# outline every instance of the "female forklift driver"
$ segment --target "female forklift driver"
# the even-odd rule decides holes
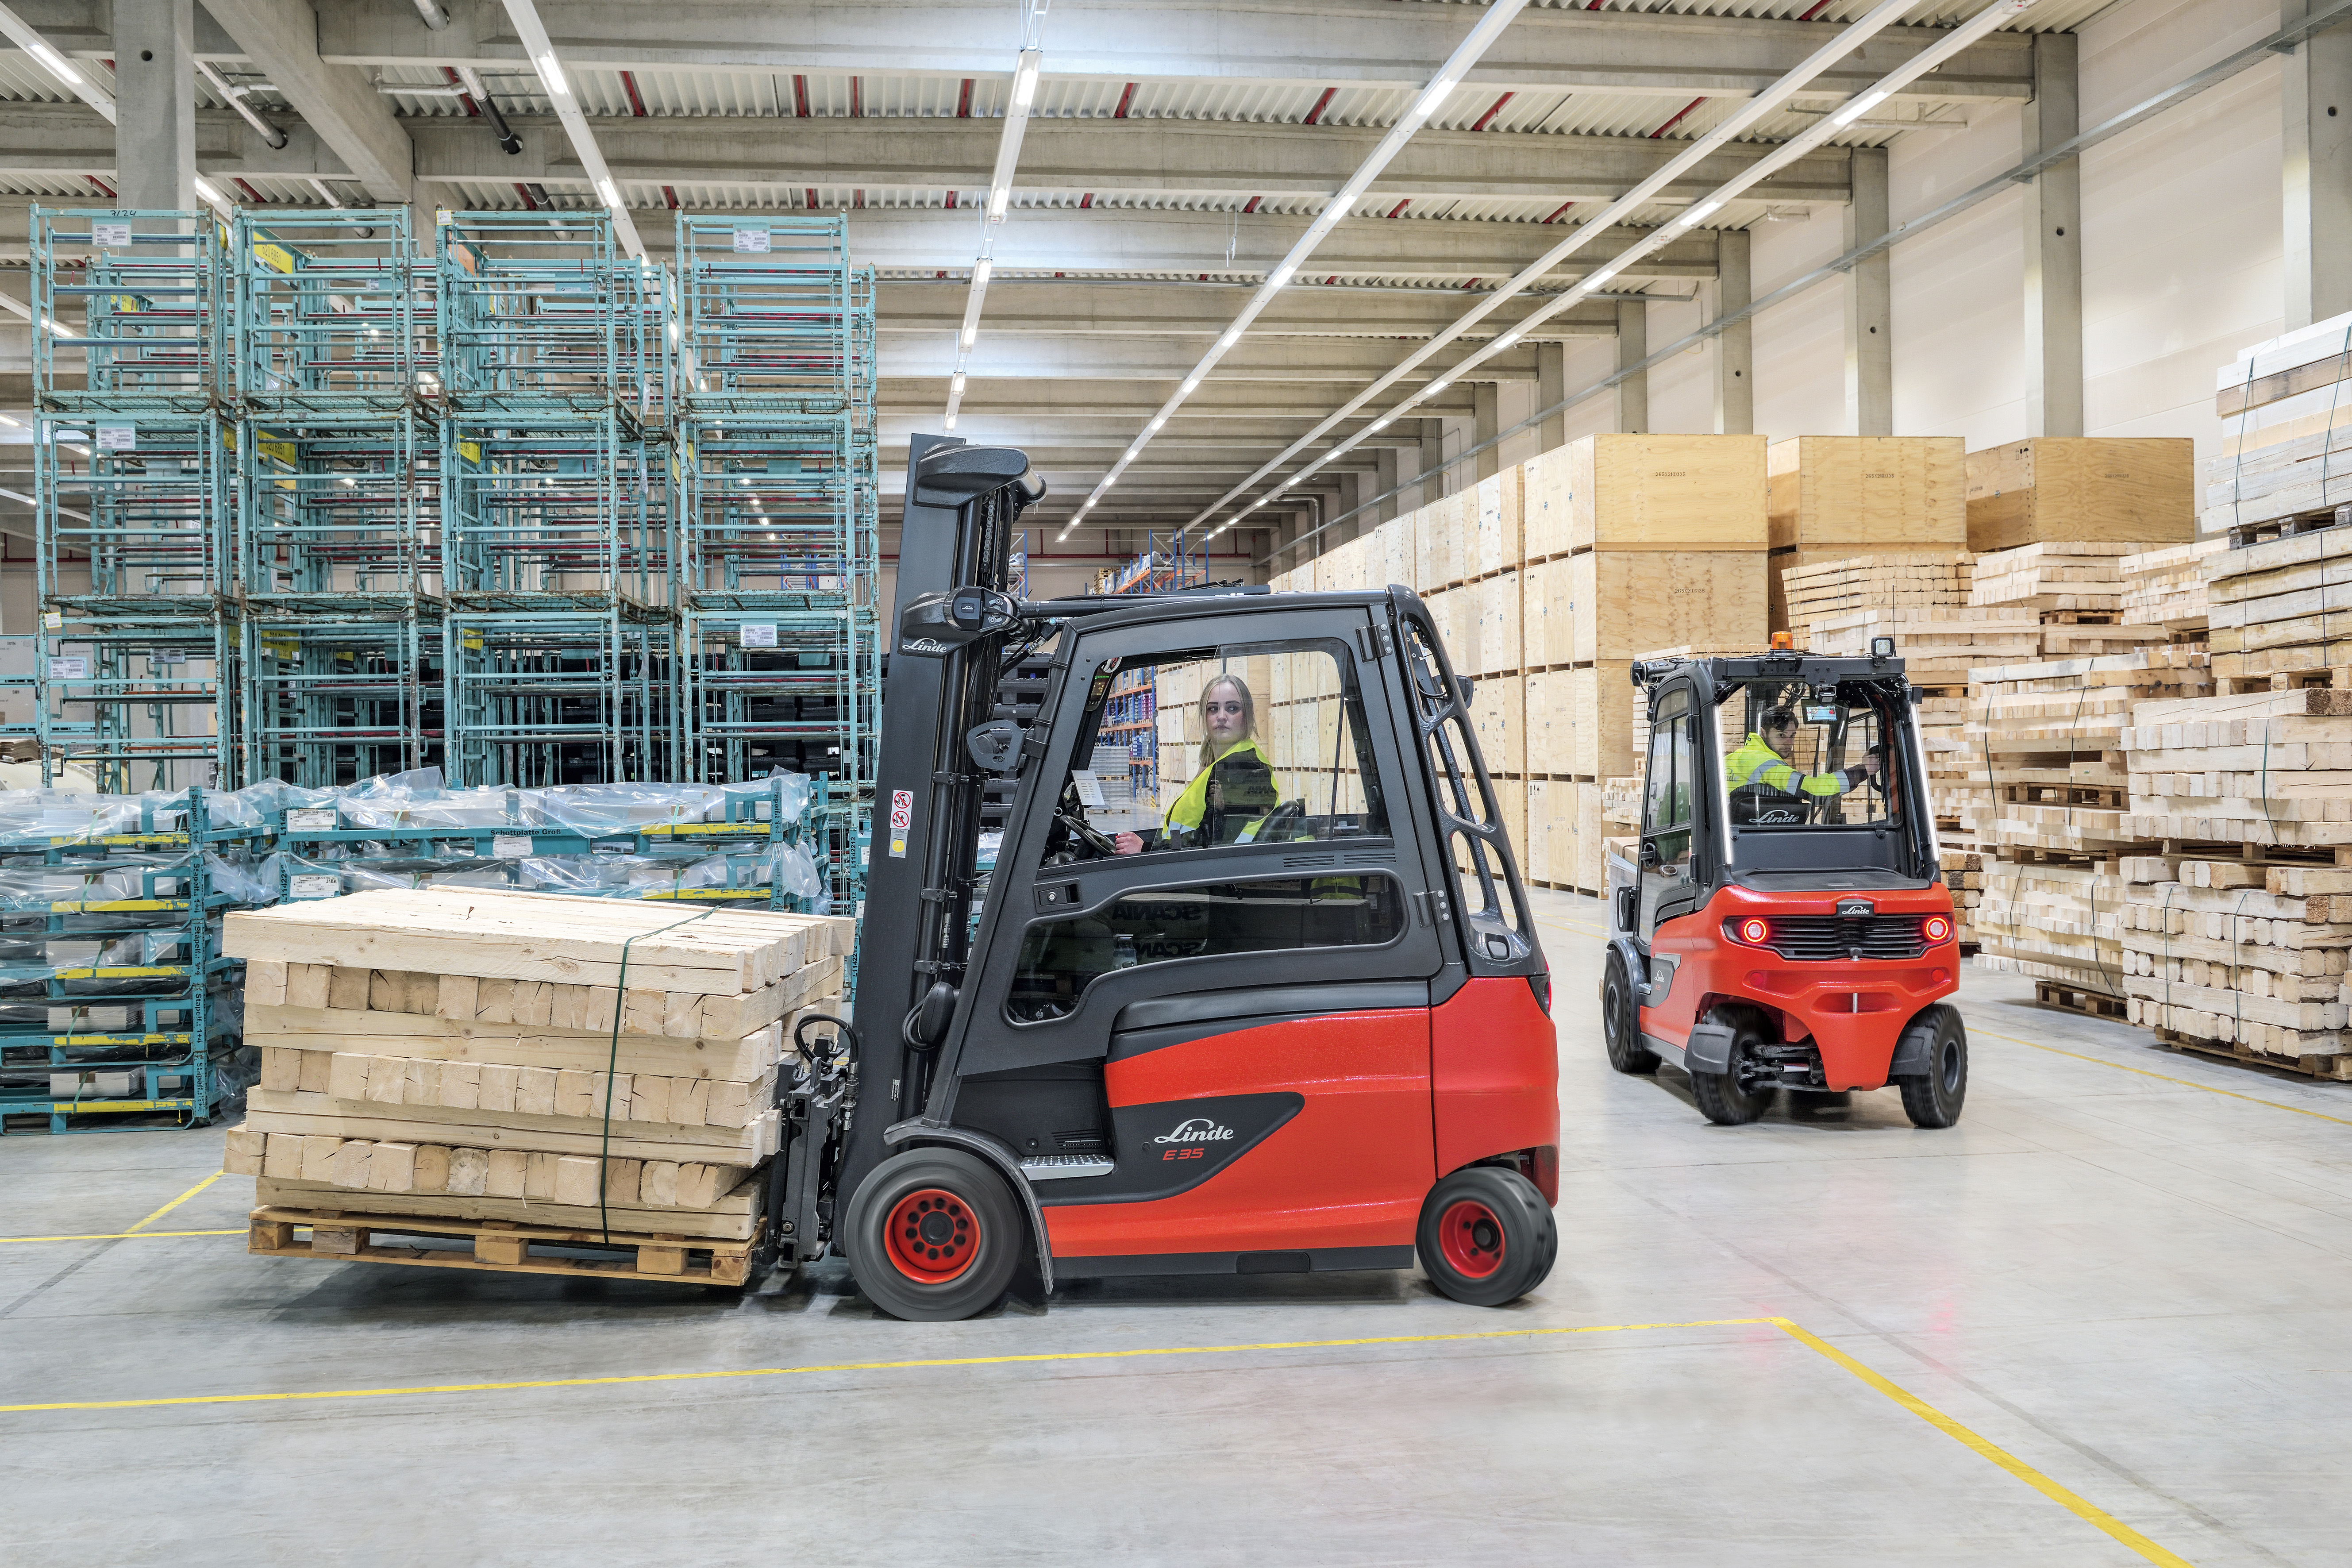
[[[1200,847],[1244,841],[1277,801],[1277,785],[1271,762],[1255,736],[1255,702],[1244,682],[1229,672],[1210,679],[1199,700],[1203,732],[1199,772],[1167,811],[1163,826],[1149,844],[1143,836],[1123,831],[1114,837],[1118,855],[1136,855],[1148,849]]]

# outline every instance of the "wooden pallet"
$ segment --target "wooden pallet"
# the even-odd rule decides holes
[[[2227,532],[2231,549],[2243,549],[2255,544],[2312,532],[2336,526],[2343,521],[2343,508],[2331,507],[2300,513],[2291,516],[2231,526]]]
[[[2127,1005],[2125,999],[2079,986],[2051,981],[2036,981],[2036,1003],[2083,1016],[2123,1020],[2126,1016]]]
[[[250,1211],[248,1253],[407,1264],[425,1267],[643,1280],[677,1284],[732,1286],[744,1284],[758,1236],[748,1241],[722,1241],[665,1236],[614,1234],[608,1244],[600,1231],[531,1226],[501,1221],[423,1218],[264,1206]],[[471,1243],[471,1250],[382,1243],[382,1236],[463,1239]],[[542,1250],[554,1247],[594,1250],[599,1257]],[[309,1240],[297,1240],[296,1230],[308,1228]]]
[[[2352,1054],[2306,1055],[2293,1058],[2258,1053],[2238,1044],[2196,1038],[2159,1027],[2153,1031],[2163,1047],[2248,1066],[2271,1068],[2323,1081],[2352,1081]]]

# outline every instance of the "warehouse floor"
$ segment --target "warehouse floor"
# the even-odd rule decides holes
[[[1452,1305],[1411,1275],[1087,1283],[960,1325],[881,1320],[833,1268],[744,1296],[245,1256],[239,1183],[224,1178],[158,1214],[218,1164],[214,1131],[0,1140],[0,1477],[12,1563],[499,1562],[1392,1563],[2200,1564],[2352,1563],[2339,1466],[2352,1437],[2352,1092],[2155,1050],[2137,1030],[2034,1009],[2024,983],[1968,972],[1975,1081],[1959,1128],[1915,1131],[1888,1091],[1813,1117],[1717,1130],[1699,1120],[1682,1079],[1612,1076],[1596,1040],[1597,904],[1538,894],[1557,974],[1564,1117],[1559,1267],[1537,1297],[1500,1312]]]

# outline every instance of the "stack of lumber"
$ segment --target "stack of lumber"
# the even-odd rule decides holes
[[[229,1134],[226,1170],[257,1176],[256,1240],[313,1219],[405,1217],[692,1243],[749,1243],[760,1224],[758,1168],[778,1147],[775,1083],[800,1016],[837,1008],[850,921],[728,908],[688,921],[668,905],[492,891],[378,891],[229,916],[223,949],[247,961],[246,1039],[261,1049],[261,1082],[248,1093],[247,1122]],[[477,1248],[484,1264],[518,1260]]]
[[[1852,616],[1937,620],[1938,616],[1916,613],[1946,611],[1970,603],[1974,557],[1966,551],[1899,551],[1812,561],[1780,569],[1785,622],[1795,647],[1811,647],[1814,627],[1848,625]]]
[[[1967,455],[1967,547],[1980,552],[1999,552],[2043,542],[2147,542],[2142,544],[2188,542],[2196,531],[2192,441],[2185,437],[2038,437]]]
[[[2326,1078],[2352,1079],[2352,1036],[2347,1036],[2347,958],[2352,958],[2352,867],[2274,864],[2163,854],[2126,858],[2126,901],[2123,946],[2129,1018],[2178,1045],[2295,1068]]]
[[[2160,628],[2170,634],[2200,633],[2208,630],[2208,559],[2226,547],[2223,540],[2210,538],[2191,544],[2168,546],[2127,555],[2120,560],[2117,570],[2125,586],[2120,602],[2120,624]]]
[[[2211,646],[2217,679],[2238,689],[2320,679],[2352,687],[2352,527],[2336,526],[2222,551],[2206,559]]]
[[[1974,927],[1980,965],[2033,976],[2044,999],[2078,1006],[2111,1004],[2121,994],[2121,914],[2125,885],[2116,858],[2139,851],[2145,837],[2134,817],[2123,738],[2137,702],[2194,699],[2209,689],[2202,648],[2159,647],[2127,654],[1980,668],[1971,682],[1969,737],[1982,761],[1990,800],[1969,808],[1962,818],[1981,857],[1984,892]]]
[[[1800,605],[1785,596],[1789,574],[1863,555],[1899,556],[1961,551],[1967,544],[1965,453],[1958,437],[1800,437],[1773,443],[1768,455],[1769,542],[1772,553],[1770,628],[1790,630],[1796,647],[1805,647],[1808,627],[1800,624]]]
[[[2122,625],[2121,610],[2126,586],[2120,563],[2147,550],[2139,542],[2069,542],[2038,543],[1978,556],[1970,604],[1980,607],[2036,613],[2042,624],[2042,652],[2051,658],[2088,658],[2127,652],[2151,642],[2164,642],[2170,634],[2161,627]]]
[[[2216,412],[2225,422],[2226,439],[2203,470],[2203,530],[2231,535],[2235,543],[2294,531],[2301,521],[2326,518],[2352,499],[2352,314],[2346,314],[2249,347],[2216,373]]]
[[[2269,849],[2331,850],[2352,844],[2352,690],[2309,688],[2139,703],[2120,742],[2129,765],[2130,831],[2139,838]]]

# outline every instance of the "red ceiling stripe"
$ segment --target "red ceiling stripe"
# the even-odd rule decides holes
[[[1662,137],[1686,116],[1706,101],[1706,98],[1702,97],[1693,100],[1649,135],[1651,140]]]
[[[1800,17],[1800,21],[1809,21],[1813,19],[1828,7],[1832,0],[1818,0],[1815,4]]]
[[[1129,117],[1129,110],[1139,87],[1138,82],[1126,82],[1112,118],[1122,120]]]
[[[624,69],[619,75],[634,117],[647,117],[648,113],[632,72]]]
[[[811,117],[811,111],[805,75],[793,75],[793,79],[796,117]]]
[[[119,199],[116,191],[96,176],[85,174],[84,178],[93,187],[110,200]]]
[[[458,100],[469,118],[480,118],[480,110],[470,93],[460,91]],[[455,68],[446,66],[442,68],[446,84],[461,87],[462,79]]]
[[[1254,214],[1258,208],[1263,198],[1258,195],[1253,195],[1242,210],[1245,214]]]
[[[970,118],[974,87],[974,79],[962,79],[960,85],[956,114],[958,118]]]
[[[515,182],[513,187],[522,201],[527,210],[537,210],[538,205],[531,195],[526,184],[520,182]]]
[[[818,205],[817,194],[816,188],[808,186],[805,190],[805,204],[806,207],[813,210]]]
[[[1316,125],[1319,123],[1321,117],[1336,95],[1337,88],[1333,87],[1325,89],[1304,120],[1306,125]]]
[[[1079,205],[1082,210],[1090,209],[1094,201],[1094,195],[1092,192],[1083,193]]]
[[[664,195],[667,207],[671,210],[677,210],[680,205],[673,186],[665,184],[661,188]]]
[[[1395,218],[1401,216],[1409,205],[1412,198],[1408,197],[1399,202],[1386,216],[1391,218]]]
[[[1474,132],[1486,131],[1501,110],[1515,96],[1514,92],[1507,91],[1500,96],[1471,128]]]
[[[1549,224],[1556,221],[1576,205],[1574,200],[1564,203],[1542,222]]]
[[[958,205],[958,192],[950,189],[945,195],[945,206],[950,209],[955,209]]]
[[[256,203],[262,203],[266,199],[242,177],[233,177],[234,182],[245,194],[248,199]]]
[[[862,94],[862,78],[852,76],[850,83],[850,101],[849,115],[853,118],[863,117]]]

